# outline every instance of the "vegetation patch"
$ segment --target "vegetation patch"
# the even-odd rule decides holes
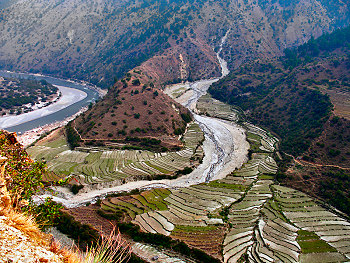
[[[231,190],[234,190],[245,191],[247,187],[243,185],[235,184],[231,184],[222,182],[218,180],[214,181],[212,181],[206,184],[210,187],[219,188],[233,189]]]
[[[304,230],[298,230],[298,234],[297,241],[301,247],[302,253],[317,253],[332,252],[336,252],[337,250],[324,241],[319,238],[315,233]]]
[[[6,78],[0,77],[0,116],[8,114],[14,114],[18,115],[22,113],[26,113],[32,111],[34,107],[39,108],[50,105],[53,101],[59,98],[58,92],[58,88],[50,84],[44,80],[39,81],[22,79]]]
[[[118,227],[121,232],[130,236],[134,241],[139,242],[144,242],[164,248],[170,249],[195,260],[198,262],[206,263],[221,262],[221,261],[207,254],[203,251],[198,249],[189,247],[187,244],[181,241],[172,239],[171,237],[164,236],[164,235],[148,233],[141,232],[139,226],[129,223],[119,223]]]

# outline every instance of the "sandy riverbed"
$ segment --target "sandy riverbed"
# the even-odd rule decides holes
[[[53,113],[63,109],[77,102],[82,100],[87,97],[87,94],[83,91],[76,89],[60,86],[54,85],[58,87],[62,95],[60,99],[56,102],[46,107],[39,109],[26,113],[20,115],[6,116],[0,118],[0,129],[4,129],[34,120]]]

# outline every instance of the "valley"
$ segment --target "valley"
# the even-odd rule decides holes
[[[54,187],[56,194],[52,199],[64,204],[70,214],[78,221],[100,229],[109,221],[113,222],[119,227],[120,231],[136,241],[133,245],[138,256],[148,261],[156,255],[166,262],[191,262],[182,257],[186,255],[193,259],[193,255],[162,243],[168,250],[157,250],[157,239],[147,238],[151,245],[143,245],[137,237],[159,234],[180,240],[191,247],[204,251],[219,262],[320,262],[345,261],[350,257],[349,250],[350,244],[347,238],[350,232],[350,225],[343,215],[334,209],[297,190],[279,185],[274,180],[277,173],[281,155],[278,148],[279,139],[262,129],[246,121],[242,110],[214,99],[206,93],[209,86],[220,79],[211,79],[193,83],[177,84],[166,88],[165,92],[192,111],[196,124],[192,124],[186,129],[189,133],[203,131],[205,138],[203,143],[204,157],[201,164],[192,172],[172,180],[167,179],[147,181],[126,182],[118,186],[112,186],[100,181],[112,179],[107,175],[93,182],[85,178],[84,187],[75,195],[61,187]],[[82,153],[78,146],[72,153],[62,137],[53,136],[40,146],[40,143],[28,150],[41,159],[40,151],[51,155],[50,169],[55,169],[55,163],[65,166],[66,174],[79,171],[68,166],[62,158],[80,163],[86,162],[90,154],[101,154],[97,147],[94,153]],[[129,166],[122,162],[120,171],[133,169],[140,174],[142,170],[151,174],[149,163],[160,172],[160,166],[170,171],[171,160],[165,156],[173,154],[184,156],[179,152],[159,154],[163,162],[162,166],[155,155],[151,161],[145,161],[145,151],[110,150],[102,151],[102,155],[116,156],[121,154],[122,159],[135,153],[139,154]],[[108,167],[108,163],[92,164],[92,172],[96,174],[105,174],[96,168]],[[135,228],[137,224],[141,230],[135,230],[130,234],[127,229]],[[181,254],[176,256],[169,254],[169,249]],[[222,62],[224,76],[229,73]],[[188,135],[184,133],[185,150]],[[196,149],[197,142],[190,142]],[[148,170],[141,166],[148,163]],[[195,133],[192,138],[200,138]],[[54,150],[50,153],[48,146]],[[137,166],[135,160],[141,161]],[[43,199],[46,195],[37,198]]]
[[[298,263],[350,262],[350,87],[350,6],[347,1],[303,0],[294,1],[266,0],[209,1],[205,0],[134,1],[94,0],[0,1],[0,76],[6,87],[0,89],[4,106],[15,93],[18,115],[0,117],[0,128],[18,132],[31,131],[21,136],[26,148],[21,146],[15,133],[0,130],[0,207],[10,208],[9,212],[0,209],[0,216],[23,218],[54,235],[46,238],[52,252],[63,253],[55,241],[63,237],[63,244],[75,243],[80,251],[92,249],[116,230],[130,246],[130,259],[120,262],[253,263],[269,262]],[[38,80],[41,86],[34,91],[12,84],[8,86],[7,75]],[[27,101],[18,106],[20,95],[35,98],[39,106],[46,100],[55,101],[51,105],[31,111]],[[118,250],[110,246],[107,251]]]

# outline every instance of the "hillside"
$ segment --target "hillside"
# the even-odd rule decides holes
[[[34,0],[36,1],[20,1],[0,11],[0,67],[9,70],[37,72],[68,78],[83,79],[103,87],[108,87],[113,84],[115,78],[121,78],[127,71],[156,56],[147,66],[155,67],[160,76],[166,76],[165,81],[172,82],[181,79],[196,79],[207,77],[218,76],[220,69],[211,48],[218,46],[221,39],[228,29],[232,29],[223,48],[223,55],[231,69],[256,58],[269,58],[282,54],[284,48],[299,45],[305,42],[312,36],[317,37],[324,33],[349,23],[349,6],[346,2],[317,0],[303,1],[227,1],[214,2],[202,0],[189,1],[146,1],[132,2],[128,0],[118,2],[107,0],[98,1],[94,0],[54,1]]]
[[[348,41],[350,32],[349,27],[340,31],[344,36],[336,41],[339,45],[328,44],[328,46],[324,44],[317,49],[320,54],[312,56],[300,52],[298,59],[287,56],[280,59],[256,61],[245,65],[234,71],[228,76],[212,86],[209,91],[216,98],[238,106],[246,112],[247,117],[268,128],[282,138],[281,149],[289,153],[300,155],[310,147],[311,141],[321,134],[334,106],[335,108],[334,114],[347,118],[350,109],[347,102],[350,83],[348,78],[350,67]],[[338,38],[336,32],[328,36],[328,41]],[[318,41],[325,41],[325,37],[321,37]],[[313,39],[305,46],[311,46]],[[297,50],[308,48],[302,47]]]
[[[41,200],[40,204],[33,202],[33,198],[38,191],[47,189],[42,183],[42,176],[47,173],[45,166],[32,160],[17,139],[16,134],[0,130],[0,254],[3,262],[26,262],[31,263],[42,262],[69,263],[112,262],[112,258],[119,258],[115,262],[124,262],[137,263],[144,262],[130,251],[128,242],[109,225],[111,229],[99,232],[90,226],[77,222],[62,210],[62,206],[55,203],[50,199]],[[62,233],[58,233],[52,226],[67,234],[74,239],[77,246],[71,247],[64,243],[60,243]]]
[[[114,86],[102,100],[98,102],[76,119],[73,124],[79,134],[81,139],[85,141],[85,145],[94,145],[101,146],[107,143],[115,143],[115,146],[123,146],[123,143],[149,147],[164,151],[182,146],[179,136],[185,132],[187,123],[192,120],[190,112],[185,108],[171,99],[160,90],[154,86],[153,82],[148,82],[149,78],[140,71],[135,70],[131,73],[127,73],[127,77],[117,82]],[[148,138],[148,141],[141,140],[140,138]],[[154,141],[149,141],[152,137]]]
[[[350,55],[349,51],[350,27],[348,27],[317,39],[312,39],[306,44],[294,49],[285,51],[287,55],[279,59],[264,61],[256,61],[241,67],[211,87],[209,92],[216,98],[241,108],[248,119],[261,125],[277,135],[281,140],[279,148],[282,152],[287,153],[279,163],[280,171],[276,177],[279,181],[316,197],[320,197],[345,212],[349,213],[349,191],[350,165],[349,144],[350,140],[349,95]],[[296,159],[291,158],[288,154],[292,154]]]

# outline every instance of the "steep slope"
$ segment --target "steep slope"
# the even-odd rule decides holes
[[[248,118],[254,122],[262,125],[279,136],[281,140],[279,150],[285,153],[279,161],[279,172],[276,177],[280,182],[324,200],[341,210],[349,215],[349,185],[350,171],[349,144],[350,140],[349,97],[350,54],[349,49],[350,27],[325,35],[317,39],[313,39],[298,48],[286,51],[286,56],[276,60],[258,61],[244,65],[211,87],[209,91],[216,98],[240,107]]]
[[[0,130],[0,254],[3,262],[81,262],[80,258],[72,251],[68,251],[60,248],[60,245],[52,240],[52,236],[41,231],[38,224],[32,214],[28,213],[34,206],[29,207],[28,199],[30,199],[31,194],[37,193],[38,184],[38,178],[42,178],[40,174],[42,171],[38,169],[37,164],[31,160],[26,152],[18,142],[15,134]],[[36,217],[40,217],[37,212]],[[26,212],[24,214],[21,209]]]
[[[218,76],[220,70],[213,54],[208,45],[215,47],[229,28],[231,28],[224,50],[223,55],[232,69],[244,62],[260,57],[272,57],[282,54],[283,49],[304,43],[312,36],[317,36],[349,23],[349,6],[346,2],[313,0],[303,1],[227,1],[212,2],[203,0],[191,1],[145,1],[133,2],[129,1],[95,0],[52,1],[37,0],[33,1],[20,1],[1,11],[0,20],[0,67],[5,69],[36,72],[71,78],[83,79],[107,88],[113,83],[115,77],[120,78],[129,70],[157,54],[157,59],[152,63],[167,81],[174,81],[180,79],[196,79],[205,77]],[[158,68],[157,63],[163,66]]]
[[[164,151],[182,146],[182,142],[179,139],[178,135],[183,134],[186,128],[186,124],[192,120],[190,112],[185,108],[171,99],[155,86],[143,72],[135,70],[127,75],[127,77],[116,83],[109,91],[105,98],[96,104],[89,110],[77,118],[74,122],[74,126],[86,145],[103,145],[107,142],[117,143],[114,146],[122,146],[122,143],[145,146]],[[140,138],[144,138],[153,139],[153,141],[141,141]]]
[[[287,50],[287,56],[274,60],[257,61],[244,65],[211,87],[210,92],[215,98],[226,101],[242,108],[246,113],[248,117],[270,129],[282,138],[281,149],[286,152],[298,155],[307,150],[312,140],[320,135],[324,129],[323,125],[327,122],[334,104],[336,109],[335,113],[342,117],[347,117],[349,110],[347,103],[349,82],[348,77],[349,73],[349,46],[350,27],[343,29],[309,42],[293,51]]]

